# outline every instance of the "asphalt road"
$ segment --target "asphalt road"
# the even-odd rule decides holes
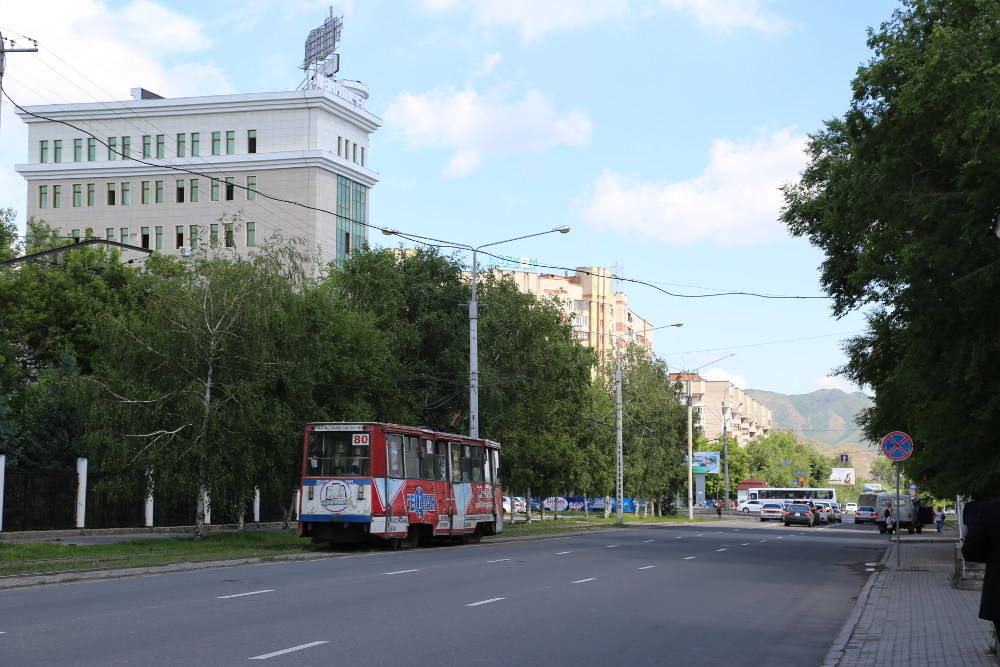
[[[572,537],[333,556],[328,559],[277,563],[0,591],[0,665],[226,665],[267,663],[273,665],[574,665],[819,665],[844,623],[865,580],[865,563],[877,560],[887,541],[871,527],[848,524],[812,529],[736,520],[701,525],[630,528]]]

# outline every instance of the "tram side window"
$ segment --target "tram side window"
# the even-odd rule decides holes
[[[394,478],[403,478],[403,437],[396,434],[387,434],[388,452],[388,476]]]
[[[420,479],[420,439],[414,436],[404,436],[404,471],[406,479]]]
[[[369,444],[356,444],[354,434],[345,432],[313,432],[310,436],[307,469],[307,476],[368,476],[370,472]]]
[[[447,462],[446,447],[445,443],[439,443],[429,439],[422,439],[420,449],[420,478],[425,480],[436,481],[447,481]]]
[[[462,481],[481,483],[485,481],[484,477],[485,467],[485,448],[481,446],[467,445],[462,445],[461,450]]]
[[[452,442],[454,443],[449,443],[450,448],[451,470],[451,481],[454,483],[459,483],[463,481],[462,474],[461,444]]]

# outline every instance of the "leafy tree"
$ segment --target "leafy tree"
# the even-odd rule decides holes
[[[867,332],[847,342],[848,362],[840,373],[875,390],[874,405],[859,418],[866,436],[875,441],[892,430],[905,430],[915,439],[916,453],[904,464],[911,477],[927,478],[932,493],[949,498],[957,493],[988,494],[1000,486],[1000,450],[994,444],[1000,424],[1000,376],[993,369],[1000,366],[1000,311],[995,307],[1000,281],[1000,244],[996,236],[1000,182],[1000,117],[994,111],[1000,98],[1000,30],[1000,4],[987,0],[905,0],[890,20],[868,36],[875,58],[857,71],[849,111],[810,137],[810,163],[797,184],[786,186],[783,219],[793,234],[805,237],[826,253],[821,279],[838,315],[869,305]]]

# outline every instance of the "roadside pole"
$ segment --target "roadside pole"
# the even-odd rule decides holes
[[[901,545],[900,524],[899,520],[901,504],[900,495],[901,469],[901,463],[896,463],[896,505],[894,513],[895,517],[895,532],[896,544],[897,566],[897,570],[901,568],[901,554],[900,549]]]

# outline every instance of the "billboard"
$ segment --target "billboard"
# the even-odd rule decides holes
[[[693,452],[693,457],[692,468],[694,473],[699,473],[720,474],[720,452]]]
[[[832,468],[829,480],[832,485],[853,485],[856,479],[854,468]]]

